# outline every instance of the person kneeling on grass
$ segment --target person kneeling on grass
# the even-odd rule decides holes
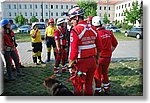
[[[45,63],[41,60],[42,45],[42,42],[40,30],[38,29],[38,25],[36,22],[32,24],[32,30],[30,32],[31,37],[32,41],[32,53],[33,61],[36,65],[43,64]],[[38,62],[37,60],[38,57]]]

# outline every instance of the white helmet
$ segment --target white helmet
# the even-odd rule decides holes
[[[58,18],[57,23],[57,25],[59,25],[65,22],[65,19],[63,18]]]
[[[103,23],[103,21],[101,17],[99,16],[94,16],[92,19],[92,25],[95,26],[101,26]]]

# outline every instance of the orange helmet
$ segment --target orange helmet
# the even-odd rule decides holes
[[[92,18],[92,16],[88,16],[87,19],[87,20],[92,21],[93,16]]]
[[[52,17],[50,20],[49,18],[48,24],[53,23],[54,23],[54,19]]]

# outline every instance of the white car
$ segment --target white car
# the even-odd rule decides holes
[[[110,26],[106,27],[106,30],[109,30],[113,32],[121,32],[121,30],[115,26]]]
[[[30,26],[28,25],[24,25],[20,27],[17,29],[17,32],[24,33],[29,33],[30,31]]]

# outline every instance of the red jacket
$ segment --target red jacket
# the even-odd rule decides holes
[[[14,33],[11,29],[10,34],[8,34],[3,31],[1,31],[3,44],[1,45],[4,46],[15,47],[14,40]]]
[[[119,44],[118,43],[112,32],[108,30],[102,29],[100,30],[98,27],[97,30],[98,36],[99,38],[101,43],[99,44],[101,44],[100,47],[100,57],[111,57],[112,55],[112,46],[115,47]]]
[[[55,40],[58,40],[61,46],[65,46],[66,44],[66,40],[65,33],[66,33],[64,28],[58,27],[59,28],[54,31],[54,36]]]
[[[100,42],[97,36],[97,34],[95,30],[90,26],[88,25],[86,21],[80,21],[76,26],[72,28],[70,36],[70,60],[76,60],[78,58],[86,58],[91,56],[95,56],[97,52],[96,49],[96,47],[99,52],[100,50]]]

